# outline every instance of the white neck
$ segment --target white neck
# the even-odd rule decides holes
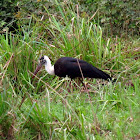
[[[55,74],[54,70],[54,66],[51,65],[51,63],[50,59],[46,56],[45,55],[46,62],[45,67],[46,71],[51,75],[54,75]]]

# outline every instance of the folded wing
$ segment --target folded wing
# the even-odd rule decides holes
[[[84,77],[95,78],[99,78],[107,80],[110,79],[111,81],[111,77],[107,74],[101,70],[82,60],[77,59],[69,57],[65,57],[58,59],[55,65],[57,65],[56,68],[57,70],[56,75],[60,76],[61,77],[65,77],[67,75],[72,78],[81,77],[83,76],[81,75],[83,74]],[[81,72],[80,70],[81,67]],[[82,72],[82,74],[80,73]]]

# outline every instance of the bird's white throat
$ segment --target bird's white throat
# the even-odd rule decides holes
[[[55,74],[54,69],[54,64],[52,67],[50,59],[46,56],[44,56],[45,61],[46,59],[45,67],[46,71],[51,75],[54,75]]]

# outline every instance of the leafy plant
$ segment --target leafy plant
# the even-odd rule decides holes
[[[0,30],[2,30],[1,32],[2,32],[6,31],[2,29],[6,28],[4,27],[8,27],[9,29],[9,31],[15,31],[17,27],[15,16],[16,15],[18,11],[17,0],[12,0],[14,1],[8,0],[1,0],[0,3]]]

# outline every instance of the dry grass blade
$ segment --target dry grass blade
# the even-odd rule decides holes
[[[4,67],[2,68],[6,70],[4,72],[2,78],[0,82],[0,85],[2,85],[2,82],[4,78],[6,71],[11,61],[14,56],[14,54],[12,54],[8,61],[6,63]]]

